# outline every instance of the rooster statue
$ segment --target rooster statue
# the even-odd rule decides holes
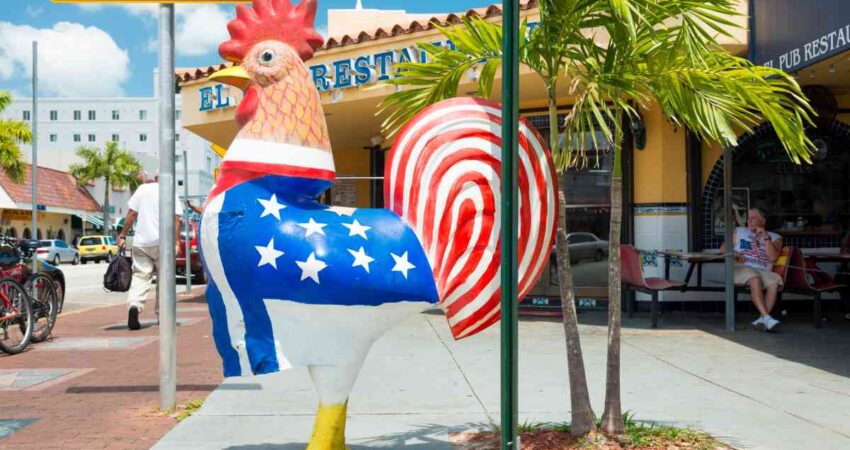
[[[313,28],[317,0],[304,0],[295,7],[289,0],[254,0],[252,6],[237,5],[236,19],[227,24],[231,39],[220,46],[220,55],[235,64],[209,77],[241,88],[245,93],[234,114],[240,128],[221,165],[221,172],[206,201],[201,228],[203,258],[209,281],[207,295],[215,344],[223,360],[225,376],[262,374],[306,366],[318,391],[319,405],[308,449],[343,449],[348,397],[369,349],[382,334],[405,318],[440,305],[444,310],[455,339],[468,337],[499,321],[499,298],[501,123],[499,104],[469,97],[444,101],[423,110],[398,135],[388,157],[385,176],[386,210],[323,206],[316,199],[335,182],[334,161],[320,98],[305,63],[324,40]],[[532,287],[549,257],[555,233],[555,174],[550,154],[537,133],[524,121],[520,124],[519,280],[521,297]]]

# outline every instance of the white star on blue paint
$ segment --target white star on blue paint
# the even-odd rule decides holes
[[[313,253],[312,251],[306,261],[296,261],[296,263],[302,271],[300,281],[310,278],[318,284],[320,284],[319,277],[319,272],[327,267],[327,263],[316,259],[314,251]]]
[[[366,254],[363,246],[361,246],[359,250],[355,251],[351,249],[348,249],[349,253],[354,257],[354,262],[352,263],[352,267],[363,267],[368,274],[370,272],[369,265],[374,259]]]
[[[398,256],[393,253],[390,253],[393,259],[395,260],[395,264],[391,271],[401,272],[406,280],[408,277],[408,271],[416,267],[408,261],[408,252],[404,252],[401,256]]]
[[[254,246],[259,253],[261,258],[258,264],[258,267],[262,267],[262,266],[267,264],[271,265],[277,270],[276,259],[285,253],[274,248],[274,238],[272,238],[266,246]]]
[[[339,216],[351,216],[355,213],[355,208],[334,206],[327,208],[327,211],[335,213]]]
[[[272,194],[270,200],[258,199],[258,202],[263,206],[264,210],[260,217],[264,217],[268,215],[272,215],[279,220],[281,219],[280,214],[280,210],[286,208],[286,206],[277,202],[276,194]]]
[[[306,232],[306,237],[308,237],[315,233],[326,235],[322,228],[328,225],[323,223],[318,223],[311,217],[307,223],[299,223],[298,225],[304,228]]]
[[[356,219],[354,219],[352,224],[348,224],[342,223],[343,226],[349,229],[349,237],[354,236],[359,236],[367,240],[369,240],[365,232],[371,228],[371,227],[363,225]]]

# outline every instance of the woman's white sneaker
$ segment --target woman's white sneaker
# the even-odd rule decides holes
[[[770,316],[768,316],[763,318],[763,322],[767,331],[775,331],[776,329],[780,324],[780,322]]]

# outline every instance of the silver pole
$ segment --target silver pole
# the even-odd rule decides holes
[[[37,217],[38,203],[37,196],[38,170],[37,172],[38,126],[38,93],[37,88],[38,82],[37,67],[38,59],[37,55],[38,49],[38,45],[37,41],[32,41],[32,56],[33,60],[32,75],[32,161],[31,169],[32,189],[32,219],[31,238],[37,239],[37,225],[38,227]],[[38,261],[37,254],[34,252],[32,256],[32,270],[34,274],[38,271]]]
[[[186,229],[185,244],[185,265],[186,287],[186,293],[190,293],[192,289],[192,274],[190,260],[191,256],[190,249],[190,239],[191,227],[189,221],[189,207],[184,207],[183,211],[184,221]],[[183,170],[184,174],[183,178],[184,192],[184,198],[188,199],[189,194],[188,183],[188,171],[187,152],[184,145],[182,153],[183,161]]]
[[[174,42],[174,4],[159,4],[159,126],[160,136],[159,159],[159,228],[160,238],[158,260],[157,287],[160,303],[160,410],[171,411],[176,406],[176,339],[175,230],[175,117]]]
[[[735,221],[733,214],[732,199],[732,152],[731,148],[727,146],[724,150],[724,203],[725,233],[724,237],[725,243],[725,285],[726,307],[726,330],[730,332],[735,331],[735,325],[734,278],[734,258],[733,253],[734,247],[733,236]]]

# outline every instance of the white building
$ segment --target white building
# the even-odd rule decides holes
[[[135,156],[150,175],[158,171],[159,136],[158,129],[159,105],[156,97],[120,98],[87,98],[48,97],[39,99],[38,124],[38,165],[67,172],[71,164],[80,162],[75,150],[82,145],[103,148],[108,141],[116,141]],[[220,159],[208,142],[182,129],[180,118],[181,112],[178,108],[176,119],[177,136],[175,161],[178,194],[182,197],[184,192],[183,150],[187,151],[189,196],[196,199],[205,196],[212,186],[214,169],[219,165]],[[32,122],[32,98],[18,97],[1,113],[0,117]],[[128,190],[113,189],[110,195],[110,203],[113,219],[127,214],[126,205],[130,194]],[[99,182],[87,188],[98,202],[102,203],[104,198],[103,183]],[[22,149],[24,161],[31,162],[31,146],[25,144]],[[178,94],[175,104],[180,108],[181,100]]]

